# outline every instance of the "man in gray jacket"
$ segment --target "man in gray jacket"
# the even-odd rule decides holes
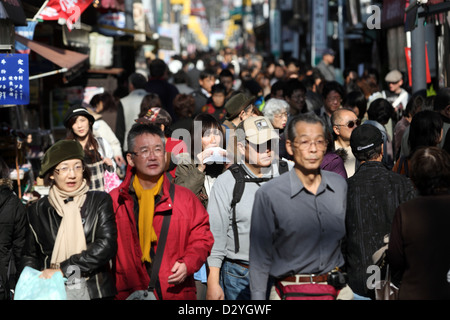
[[[210,256],[208,257],[209,273],[207,284],[207,300],[250,300],[249,277],[248,279],[250,221],[255,193],[264,182],[279,174],[279,166],[275,156],[278,140],[278,135],[267,118],[263,117],[250,117],[238,125],[236,131],[238,152],[242,157],[238,164],[233,166],[218,177],[212,188],[207,209],[210,216],[210,226],[215,240]],[[234,211],[232,205],[234,189],[237,183],[233,175],[233,170],[241,170],[246,180],[244,189]]]
[[[128,81],[129,94],[121,99],[118,108],[116,128],[116,135],[122,145],[122,149],[125,153],[127,150],[127,135],[132,126],[135,124],[135,119],[137,119],[140,112],[140,106],[143,99],[148,93],[144,88],[147,82],[146,77],[139,73],[134,73],[129,76]]]

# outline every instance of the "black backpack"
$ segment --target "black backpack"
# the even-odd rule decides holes
[[[233,191],[233,197],[231,203],[231,207],[233,211],[232,222],[232,228],[234,236],[235,248],[235,253],[239,252],[239,244],[238,231],[236,219],[236,205],[240,201],[244,191],[246,182],[253,182],[258,183],[265,182],[272,179],[267,177],[265,178],[251,178],[247,177],[244,170],[240,164],[234,164],[229,167],[229,169],[235,179],[235,185]],[[287,161],[281,160],[279,162],[279,174],[281,175],[289,170]]]

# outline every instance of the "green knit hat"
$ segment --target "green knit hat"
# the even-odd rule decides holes
[[[81,145],[78,141],[72,140],[59,140],[46,151],[42,160],[41,165],[41,169],[39,173],[39,177],[44,177],[47,172],[54,167],[56,167],[60,162],[71,159],[77,159],[84,160],[84,151]]]

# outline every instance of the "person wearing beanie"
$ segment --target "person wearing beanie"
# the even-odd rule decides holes
[[[369,124],[363,124],[352,131],[350,141],[352,151],[360,165],[353,176],[347,179],[348,190],[347,195],[346,226],[346,243],[344,254],[350,286],[354,292],[356,299],[375,299],[374,289],[366,284],[371,274],[367,272],[367,268],[373,264],[372,256],[383,244],[384,236],[390,233],[392,222],[396,208],[402,203],[415,197],[415,188],[409,179],[386,168],[382,162],[384,149],[382,132],[376,127]]]
[[[112,149],[107,141],[101,137],[94,137],[92,128],[95,121],[94,116],[85,108],[79,105],[74,105],[68,109],[65,115],[63,123],[67,130],[66,139],[78,141],[81,145],[84,151],[84,159],[91,172],[91,190],[105,191],[105,186],[104,173],[106,170],[112,173],[115,172],[116,164],[112,159],[113,155]]]
[[[255,97],[249,96],[245,93],[239,92],[231,97],[226,103],[225,108],[227,112],[226,119],[222,124],[225,132],[226,142],[226,148],[229,159],[233,159],[233,163],[237,163],[237,143],[235,134],[235,130],[239,124],[245,120],[250,117],[257,116],[254,112],[254,105]]]
[[[90,176],[90,170],[86,165],[84,151],[80,143],[74,140],[59,140],[46,151],[42,160],[39,175],[49,187],[49,193],[30,205],[27,209],[28,228],[22,254],[21,265],[41,271],[40,278],[49,279],[57,272],[61,272],[63,276],[71,280],[66,282],[65,287],[68,300],[78,300],[105,299],[114,297],[116,291],[109,262],[115,255],[117,250],[117,230],[111,197],[105,192],[93,191],[89,190]]]

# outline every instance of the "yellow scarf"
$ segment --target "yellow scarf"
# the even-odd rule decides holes
[[[158,181],[155,187],[151,189],[146,189],[144,190],[139,181],[138,177],[136,175],[133,182],[133,186],[135,190],[138,199],[139,205],[139,219],[138,223],[139,231],[140,244],[142,252],[143,252],[142,261],[146,261],[151,262],[150,254],[151,244],[157,241],[157,236],[153,226],[153,221],[155,205],[155,198],[159,193],[161,189],[164,178],[163,174]]]

